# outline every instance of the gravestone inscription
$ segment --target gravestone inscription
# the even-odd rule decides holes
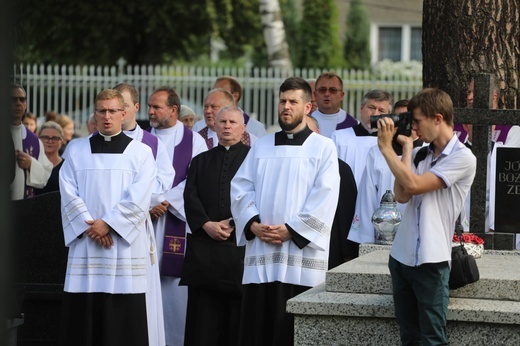
[[[506,233],[520,233],[520,214],[517,207],[520,205],[520,148],[497,147],[496,152],[495,196],[495,231]]]

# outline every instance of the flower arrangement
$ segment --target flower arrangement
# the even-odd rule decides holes
[[[476,258],[480,258],[482,256],[484,248],[484,240],[476,235],[471,233],[462,233],[462,239],[465,248],[468,253]],[[457,234],[454,234],[452,240],[452,246],[456,246],[460,245],[460,240]]]
[[[484,244],[484,240],[476,235],[471,233],[463,233],[462,235],[462,239],[464,243],[480,244]],[[452,241],[456,243],[460,243],[460,240],[457,234],[455,234],[453,235],[453,239]]]

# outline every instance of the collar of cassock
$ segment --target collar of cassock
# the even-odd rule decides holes
[[[229,146],[224,146],[219,143],[218,146],[219,150],[236,150],[241,146],[244,144],[240,141],[239,140],[236,144]]]
[[[121,130],[120,132],[114,135],[105,135],[100,132],[99,133],[100,136],[103,137],[104,141],[108,141],[117,140],[120,135],[124,133]]]
[[[275,146],[282,145],[302,145],[305,141],[313,132],[306,126],[304,129],[296,133],[292,134],[281,131],[275,133]]]

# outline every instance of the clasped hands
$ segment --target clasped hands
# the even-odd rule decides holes
[[[229,220],[224,220],[220,221],[209,221],[205,223],[202,227],[207,234],[213,239],[217,241],[223,241],[227,240],[232,232],[233,232],[234,228],[229,225]]]
[[[165,200],[159,204],[153,207],[150,211],[150,215],[153,221],[157,219],[166,213],[168,210],[169,204],[170,206],[169,202]]]
[[[261,240],[269,244],[278,245],[292,238],[288,230],[285,224],[273,225],[269,225],[261,223],[255,221],[252,223],[250,228],[254,235]]]
[[[108,249],[113,245],[113,240],[110,234],[110,227],[107,223],[100,219],[95,220],[90,220],[84,221],[90,226],[85,232],[86,235],[97,242],[101,246]]]

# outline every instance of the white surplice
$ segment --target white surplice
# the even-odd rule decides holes
[[[147,289],[146,276],[146,257],[148,256],[146,222],[150,203],[151,191],[156,179],[156,167],[151,150],[148,146],[136,141],[131,141],[122,154],[91,153],[89,138],[83,138],[69,144],[69,154],[60,171],[60,187],[65,245],[69,247],[69,255],[64,288],[66,292],[145,293]],[[88,227],[86,220],[102,219],[118,233],[112,233],[113,245],[110,249],[103,248],[90,238],[83,234]]]
[[[331,138],[332,132],[336,131],[337,125],[345,121],[347,116],[346,111],[340,108],[337,113],[330,114],[326,114],[322,113],[317,109],[311,114],[318,122],[319,127],[320,131],[320,134],[326,137]]]
[[[170,346],[184,346],[184,338],[187,304],[187,286],[179,286],[180,278],[176,278],[167,276],[161,276],[161,282],[163,306],[166,340],[166,344]],[[152,129],[151,133],[157,136],[164,144],[168,153],[168,161],[171,166],[174,158],[174,152],[175,146],[181,142],[184,134],[184,124],[178,121],[175,126],[165,129]],[[162,196],[162,200],[167,200],[170,204],[169,209],[175,216],[184,221],[186,220],[184,209],[184,204],[183,193],[185,185],[185,179],[175,187],[170,189]],[[154,222],[154,226],[156,234],[157,250],[159,261],[159,268],[162,261],[162,257],[165,232],[165,228],[166,214]],[[193,145],[192,158],[202,152],[207,151],[207,146],[203,138],[199,134],[194,132],[192,141]],[[188,232],[188,226],[186,226]]]
[[[53,169],[53,164],[48,159],[45,153],[43,144],[39,139],[39,154],[38,158],[32,158],[31,167],[28,173],[26,182],[28,186],[41,189],[41,188],[45,187]],[[11,185],[11,200],[19,200],[24,198],[25,185],[24,178],[24,170],[22,169],[16,164],[15,171],[15,178]],[[11,124],[11,133],[15,149],[23,151],[22,141],[26,138],[28,129],[22,124],[17,126]]]
[[[275,134],[267,135],[258,139],[233,179],[231,185],[231,209],[236,225],[237,245],[246,245],[244,268],[243,284],[256,283],[278,282],[312,287],[324,282],[328,260],[330,232],[337,204],[339,191],[339,171],[336,151],[331,140],[312,132],[302,145],[274,145]],[[311,242],[301,249],[291,240],[275,245],[268,244],[257,238],[247,241],[244,232],[244,227],[255,215],[259,215],[261,222],[269,225],[287,224],[300,235]]]
[[[148,238],[149,243],[148,248],[153,254],[147,257],[147,272],[148,290],[146,294],[146,303],[149,341],[149,345],[153,345],[162,346],[166,345],[164,322],[164,317],[159,268],[159,263],[157,255],[157,248],[152,221],[148,220],[150,227],[146,227],[149,231]],[[156,158],[157,172],[156,183],[152,192],[151,207],[161,203],[161,197],[171,188],[175,173],[174,169],[169,161],[168,153],[164,144],[158,138]],[[124,131],[124,133],[135,140],[142,142],[143,136],[143,129],[137,124],[135,129],[131,131]]]
[[[361,181],[361,177],[365,168],[367,161],[367,156],[370,149],[377,144],[377,136],[357,136],[352,128],[345,128],[347,129],[337,130],[331,134],[331,138],[334,142],[337,149],[338,158],[349,164],[353,172],[358,189]]]

